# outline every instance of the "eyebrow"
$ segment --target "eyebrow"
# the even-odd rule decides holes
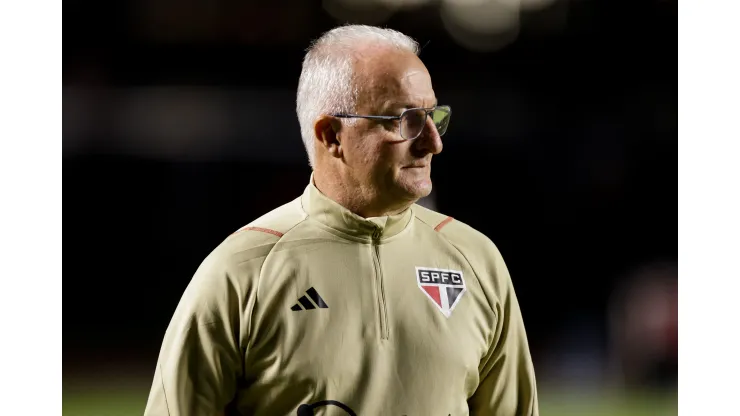
[[[419,108],[418,104],[413,104],[407,101],[387,101],[381,108],[384,113],[392,109],[401,108]],[[435,98],[434,103],[430,106],[435,108],[438,104],[438,99]]]

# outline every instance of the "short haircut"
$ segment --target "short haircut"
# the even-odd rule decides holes
[[[304,58],[297,91],[296,109],[301,131],[301,135],[307,152],[310,166],[314,167],[315,160],[314,133],[314,123],[322,114],[343,113],[354,113],[359,89],[354,79],[354,53],[359,45],[368,43],[393,47],[419,55],[419,45],[414,39],[400,32],[391,29],[362,25],[345,25],[330,30],[311,43]]]

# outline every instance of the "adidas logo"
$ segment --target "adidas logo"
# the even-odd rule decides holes
[[[328,306],[313,287],[312,287],[305,292],[310,298],[314,302],[312,303],[306,296],[302,296],[298,299],[298,303],[291,307],[291,311],[295,311],[308,310],[319,308],[328,308]],[[303,307],[302,309],[301,304]]]

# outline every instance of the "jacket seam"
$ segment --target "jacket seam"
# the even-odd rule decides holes
[[[472,264],[469,260],[467,256],[452,242],[446,237],[442,236],[444,239],[446,241],[464,258],[473,272],[474,275],[479,286],[483,289],[483,286],[477,272]],[[498,316],[495,309],[494,309],[490,299],[486,294],[485,290],[483,290],[484,296],[492,312],[498,322]]]
[[[166,390],[162,374],[163,372],[161,363],[159,363],[160,379],[163,394],[165,401],[165,405],[167,410],[167,414],[168,416],[171,414],[170,411]]]
[[[266,255],[265,255],[259,270],[257,284],[255,290],[255,300],[249,312],[249,320],[247,330],[249,338],[252,338],[252,324],[256,305],[258,301],[259,291],[263,274],[264,266],[271,254],[277,244],[293,229],[305,221],[308,217],[306,216],[284,232],[282,236],[278,238],[278,240],[273,243],[272,246]],[[251,341],[247,343],[247,347],[245,351],[245,355],[248,355],[253,343]]]
[[[475,278],[482,290],[485,298],[497,322],[499,321],[499,317],[489,297],[484,289],[480,279],[476,270],[468,258],[456,244],[454,243],[446,236],[440,232],[435,231],[435,235],[436,234],[445,241],[457,251],[466,261],[473,272]],[[434,230],[434,227],[419,218],[421,222]],[[489,343],[489,350],[491,346]],[[491,339],[491,344],[493,341]]]

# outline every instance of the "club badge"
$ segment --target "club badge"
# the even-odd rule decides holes
[[[461,271],[424,267],[416,267],[416,275],[419,288],[434,302],[442,313],[447,317],[451,316],[452,311],[459,302],[466,291],[466,285]]]

